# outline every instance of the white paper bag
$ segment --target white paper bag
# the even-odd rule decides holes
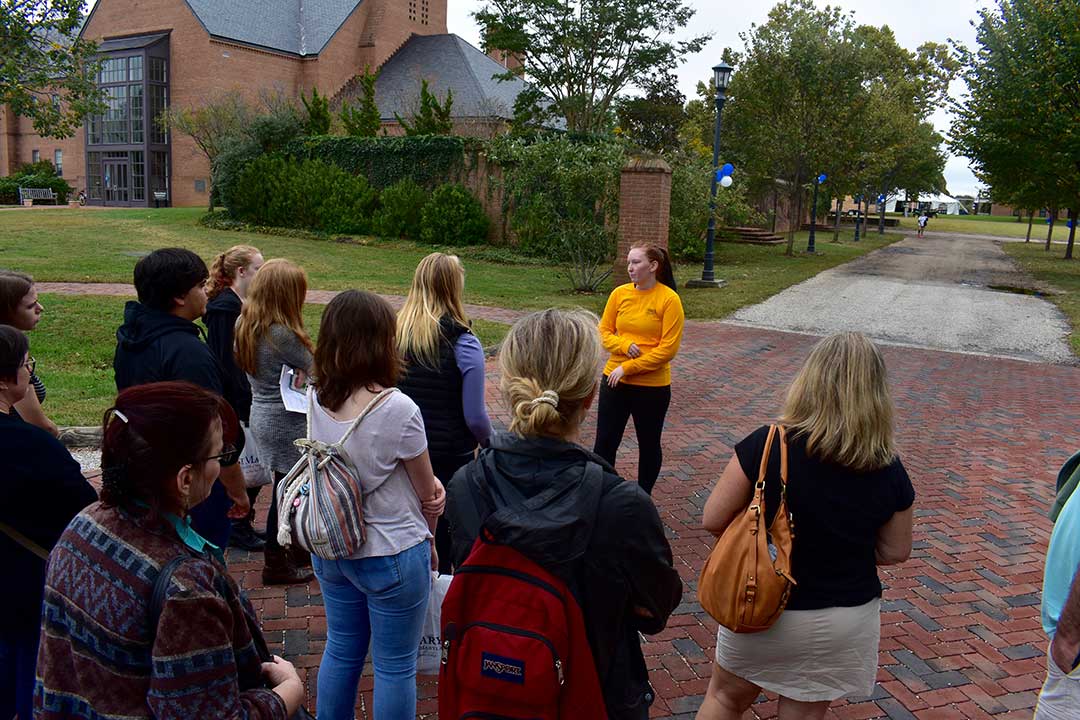
[[[241,423],[245,439],[245,446],[240,458],[239,463],[245,482],[245,486],[249,489],[260,487],[271,484],[273,479],[272,473],[269,467],[261,463],[255,436],[246,423]]]
[[[432,586],[424,625],[417,657],[417,673],[423,675],[439,675],[441,660],[441,607],[453,577],[449,575],[442,575],[432,573]]]

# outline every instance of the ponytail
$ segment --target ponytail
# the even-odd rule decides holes
[[[249,266],[260,252],[257,248],[249,245],[237,245],[218,255],[214,258],[209,269],[209,276],[206,281],[205,288],[208,298],[212,299],[228,288],[232,286],[236,278],[237,272],[240,268]]]
[[[636,244],[632,247],[644,250],[647,258],[658,263],[656,274],[657,281],[667,286],[674,291],[678,290],[669,253],[667,248],[645,242]]]

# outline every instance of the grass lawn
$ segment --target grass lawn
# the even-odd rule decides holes
[[[928,231],[949,232],[1019,238],[1027,237],[1027,219],[1025,215],[1022,222],[1017,222],[1015,217],[961,215],[957,216],[940,215],[930,219],[927,227]],[[1032,226],[1032,240],[1045,241],[1048,227],[1044,219],[1036,217]],[[899,217],[901,230],[915,232],[917,228],[916,217]],[[1055,222],[1054,240],[1065,240],[1068,231],[1063,221]],[[871,218],[872,226],[875,222],[875,216]]]
[[[132,268],[144,253],[162,246],[188,247],[207,258],[237,243],[255,244],[268,257],[287,257],[305,266],[312,289],[344,289],[352,286],[392,294],[406,294],[416,263],[433,248],[410,243],[358,238],[350,243],[207,229],[197,224],[202,208],[158,210],[84,210],[0,211],[0,267],[22,270],[43,281],[131,283]],[[115,331],[122,318],[123,297],[42,296],[48,311],[30,339],[50,394],[46,409],[59,424],[95,424],[114,393],[111,368]],[[729,283],[722,289],[681,289],[688,318],[717,319],[858,256],[900,239],[902,235],[869,233],[859,244],[852,243],[852,230],[844,230],[839,243],[831,243],[831,233],[819,233],[817,255],[784,256],[784,247],[717,243],[716,275]],[[560,267],[504,253],[512,262],[493,262],[485,248],[458,248],[467,268],[466,299],[469,303],[526,310],[579,305],[600,313],[609,290],[594,294],[572,293]],[[506,325],[476,320],[475,328],[485,346],[496,343],[506,332]],[[701,275],[700,263],[675,268],[680,283]],[[321,307],[307,308],[308,327],[316,334]],[[807,232],[797,235],[796,249],[805,249]]]
[[[1070,338],[1071,346],[1074,353],[1080,357],[1080,259],[1063,260],[1064,248],[1060,245],[1054,245],[1049,252],[1045,252],[1043,243],[1001,243],[1004,250],[1039,281],[1059,292],[1046,298],[1058,306],[1067,317],[1072,327]]]
[[[45,409],[54,421],[62,425],[96,425],[116,394],[112,366],[116,329],[122,321],[125,299],[116,297],[42,294],[41,301],[47,310],[37,328],[30,334],[31,352],[38,360],[38,373],[46,384],[48,391]],[[496,344],[503,338],[509,327],[505,324],[483,320],[474,320],[474,330],[485,347]],[[323,306],[309,305],[305,307],[305,325],[313,337],[317,337]]]

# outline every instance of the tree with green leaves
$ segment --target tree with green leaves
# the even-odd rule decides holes
[[[376,137],[382,125],[381,116],[375,100],[375,89],[379,71],[371,71],[369,67],[365,67],[364,73],[354,77],[354,82],[360,91],[360,101],[356,107],[344,101],[340,113],[340,118],[347,134],[356,137]]]
[[[310,100],[305,96],[301,94],[301,101],[306,112],[306,117],[304,121],[304,132],[308,135],[326,135],[330,132],[332,117],[329,106],[329,99],[325,96],[320,96],[317,88],[313,88]]]
[[[532,104],[530,111],[549,117],[564,118],[568,131],[594,133],[609,131],[617,97],[630,85],[642,85],[650,76],[671,74],[686,57],[701,50],[709,38],[706,34],[679,41],[673,37],[688,25],[696,12],[682,0],[490,0],[474,17],[482,29],[485,52],[496,48],[520,58],[522,65],[501,75],[507,79],[522,75],[550,101],[549,105]]]
[[[407,121],[395,112],[395,117],[407,136],[432,135],[447,135],[452,134],[453,124],[451,116],[451,111],[453,103],[453,94],[452,89],[448,89],[446,97],[442,102],[429,89],[427,80],[423,79],[421,83],[421,90],[418,108],[414,114],[411,122]]]
[[[684,107],[685,97],[678,89],[676,78],[667,74],[650,78],[644,87],[645,95],[621,98],[617,101],[616,112],[619,134],[643,149],[656,153],[673,152],[680,146],[680,130],[688,118]]]
[[[86,0],[3,0],[0,4],[0,105],[6,105],[17,115],[31,119],[36,132],[43,137],[63,138],[72,136],[81,126],[88,115],[103,112],[102,94],[95,82],[97,71],[96,44],[78,38]]]
[[[1074,3],[1051,0],[998,0],[996,7],[981,9],[976,25],[977,50],[956,46],[968,90],[967,96],[953,106],[956,116],[952,129],[952,148],[972,160],[977,178],[991,187],[995,197],[1021,201],[1021,205],[1048,207],[1052,218],[1060,207],[1068,207],[1074,219],[1080,210],[1080,82],[1080,16]],[[1069,236],[1064,258],[1072,259],[1076,225],[1074,221]],[[1046,247],[1049,251],[1053,225],[1051,221]]]

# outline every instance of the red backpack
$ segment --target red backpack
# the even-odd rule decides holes
[[[564,582],[511,547],[492,542],[482,530],[463,566],[457,568],[441,609],[442,657],[439,681],[439,716],[441,720],[555,720],[567,718],[607,719],[607,712],[580,608]]]

